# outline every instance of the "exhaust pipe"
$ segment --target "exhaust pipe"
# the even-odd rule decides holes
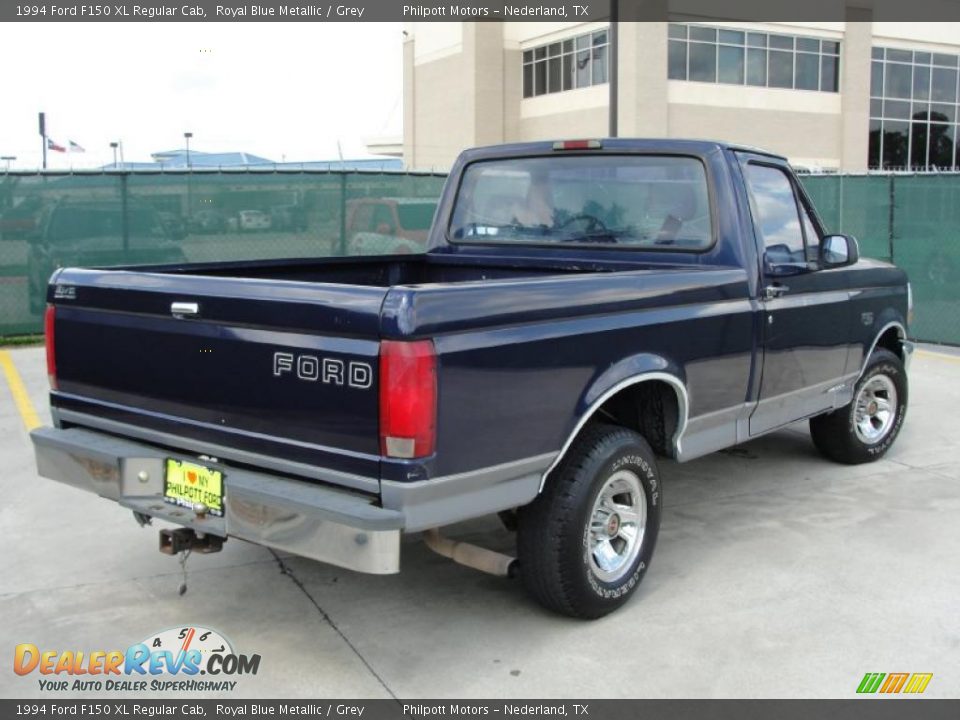
[[[493,575],[513,578],[516,574],[516,558],[465,542],[452,540],[441,535],[438,529],[434,528],[426,531],[424,535],[424,541],[428,548],[440,555],[450,559],[459,564]]]

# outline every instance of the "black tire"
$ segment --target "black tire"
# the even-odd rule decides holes
[[[884,349],[874,351],[854,389],[853,400],[848,406],[810,419],[810,430],[814,444],[820,453],[830,460],[846,464],[860,464],[878,460],[890,449],[899,434],[906,414],[908,398],[908,381],[902,361],[896,354]],[[891,383],[896,392],[891,423],[879,423],[883,429],[876,437],[866,437],[863,431],[858,429],[858,401],[865,386],[871,385],[875,387],[884,383],[876,378],[885,378]],[[880,389],[881,399],[890,392]],[[868,404],[864,409],[869,410],[869,398],[865,398]]]
[[[520,577],[528,593],[546,608],[568,616],[590,619],[602,617],[622,606],[636,589],[648,568],[655,546],[661,519],[660,482],[655,456],[646,440],[636,432],[621,427],[599,424],[587,426],[551,475],[544,490],[537,499],[519,511],[518,548]],[[591,535],[590,520],[610,507],[636,508],[637,516],[642,499],[644,520],[642,533],[636,533],[639,521],[633,525],[638,545],[632,545],[618,533],[632,524],[613,511],[602,526],[611,548],[624,547],[622,556],[613,556],[622,564],[604,577],[595,555],[590,551],[593,541],[603,534]],[[601,489],[612,504],[619,497],[619,505],[599,508]],[[625,492],[616,493],[617,488],[627,488]]]

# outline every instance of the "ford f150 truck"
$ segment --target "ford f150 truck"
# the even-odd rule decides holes
[[[706,141],[611,139],[506,145],[465,151],[451,169],[424,254],[394,256],[189,264],[114,269],[59,269],[48,284],[46,330],[53,426],[32,433],[40,475],[100,494],[133,512],[142,523],[158,517],[182,527],[160,538],[165,550],[214,549],[229,536],[360,571],[392,574],[400,569],[400,534],[426,530],[431,547],[468,565],[518,575],[535,600],[559,612],[593,619],[624,604],[648,570],[660,526],[663,497],[658,462],[690,460],[808,418],[814,445],[829,459],[845,463],[872,462],[888,451],[900,431],[907,407],[908,324],[912,302],[906,275],[891,265],[859,257],[855,239],[828,233],[784,158],[753,149]],[[495,512],[517,531],[517,560],[439,536],[436,528]]]

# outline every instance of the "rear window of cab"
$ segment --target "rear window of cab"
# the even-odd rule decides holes
[[[478,161],[465,167],[448,229],[450,242],[472,244],[587,244],[625,249],[702,251],[713,245],[714,231],[706,172],[703,163],[694,157],[655,155],[569,155]]]

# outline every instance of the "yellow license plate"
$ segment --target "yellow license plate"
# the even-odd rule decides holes
[[[223,516],[223,475],[221,471],[194,464],[173,459],[166,459],[164,501],[193,509],[200,503],[205,505],[209,514],[215,516]]]

